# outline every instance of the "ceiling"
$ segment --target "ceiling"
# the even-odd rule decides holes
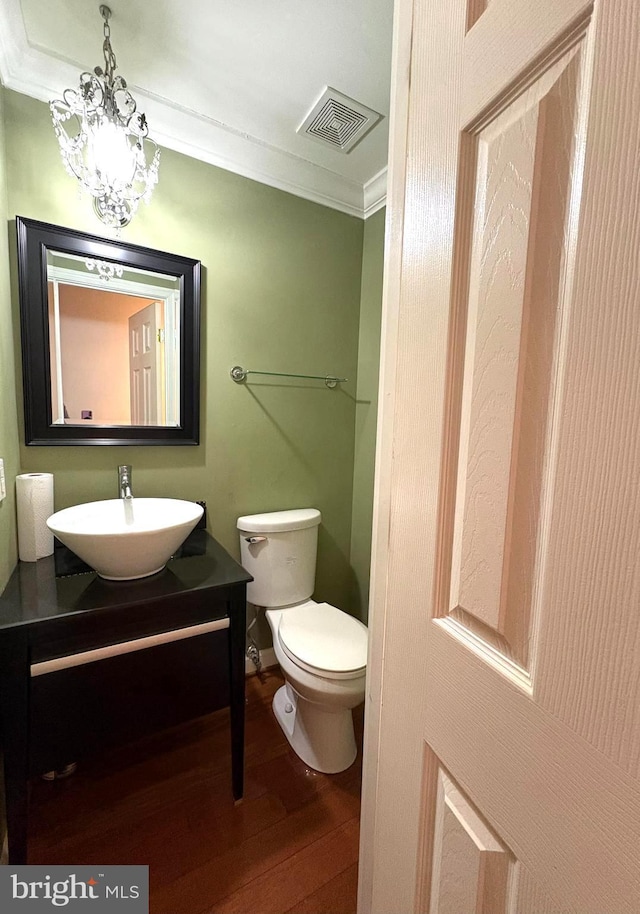
[[[112,10],[111,39],[118,66],[150,124],[150,135],[161,145],[353,215],[365,217],[381,207],[385,201],[393,0],[145,0],[106,0]],[[79,73],[102,63],[102,20],[95,0],[0,0],[0,78],[6,87],[45,101],[60,97],[64,88],[77,86]],[[382,120],[347,154],[295,132],[327,86],[382,114]]]

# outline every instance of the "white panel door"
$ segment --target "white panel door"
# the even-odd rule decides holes
[[[158,338],[161,325],[162,306],[160,302],[153,302],[129,317],[129,352],[131,417],[132,425],[145,426],[162,424],[162,381],[160,343]]]
[[[635,0],[428,0],[397,0],[387,266],[372,586],[371,650],[366,731],[359,909],[361,914],[638,914],[640,901],[640,4]]]

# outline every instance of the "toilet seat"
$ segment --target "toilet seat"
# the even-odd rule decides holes
[[[363,623],[330,604],[310,601],[289,608],[282,613],[278,628],[278,640],[285,654],[299,667],[324,678],[335,679],[354,679],[364,674],[367,660],[367,628]]]

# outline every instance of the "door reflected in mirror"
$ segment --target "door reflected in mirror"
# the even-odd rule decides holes
[[[47,250],[48,311],[53,425],[148,426],[178,427],[179,422],[180,384],[180,335],[179,280],[175,277],[54,250]]]

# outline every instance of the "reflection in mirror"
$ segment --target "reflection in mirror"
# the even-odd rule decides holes
[[[200,277],[200,261],[17,216],[16,222],[24,391],[25,442],[30,445],[194,445],[199,443]]]
[[[71,425],[163,426],[176,427],[179,423],[180,386],[179,381],[179,280],[174,277],[50,249],[47,254],[48,307],[51,378],[52,423]]]

